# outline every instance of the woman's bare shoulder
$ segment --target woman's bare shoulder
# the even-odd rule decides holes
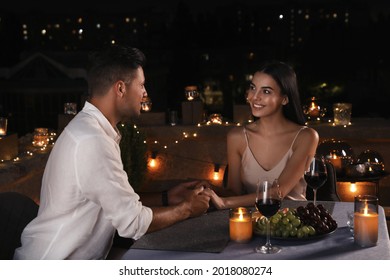
[[[244,128],[240,126],[239,126],[231,128],[228,132],[227,135],[228,138],[233,138],[242,137],[244,134]]]
[[[300,143],[313,143],[313,142],[317,144],[319,140],[319,135],[317,131],[312,128],[308,127],[304,127],[306,128],[301,130],[297,139]]]

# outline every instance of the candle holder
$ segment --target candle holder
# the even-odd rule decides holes
[[[185,89],[185,95],[187,100],[190,101],[195,100],[199,98],[199,93],[196,86],[192,86],[192,85],[190,86],[186,86]]]
[[[174,110],[173,110],[169,112],[169,122],[171,126],[175,126],[178,122],[178,112]]]
[[[346,167],[354,162],[355,156],[352,147],[347,143],[343,141],[332,139],[328,139],[321,142],[318,146],[317,150],[317,154],[322,155],[325,159],[327,161],[333,164],[334,167],[338,176],[344,176],[346,172]]]
[[[354,240],[356,244],[362,247],[369,247],[377,245],[378,235],[378,197],[371,195],[357,195],[354,200]]]
[[[374,176],[376,176],[384,173],[385,169],[384,161],[382,156],[379,152],[372,150],[369,149],[364,151],[358,156],[357,162],[365,166],[365,175]]]
[[[230,209],[229,214],[229,224],[230,240],[240,243],[245,243],[250,241],[252,237],[252,222],[251,211],[244,207],[239,207],[234,209]]]
[[[77,113],[77,104],[75,103],[64,103],[64,114],[69,115],[76,115]]]
[[[351,124],[351,120],[352,104],[350,103],[336,103],[334,104],[333,105],[334,121],[334,125],[342,125],[344,126],[349,125]]]
[[[49,142],[48,129],[49,128],[35,128],[33,136],[33,143],[32,141],[33,146],[38,147],[43,147],[47,146]]]
[[[150,97],[146,96],[142,98],[141,105],[141,111],[143,112],[147,112],[151,111],[152,107],[152,102]]]
[[[6,136],[7,132],[7,126],[8,122],[7,118],[1,117],[0,120],[0,136]]]
[[[212,124],[216,124],[221,125],[223,121],[222,115],[220,114],[214,113],[209,116],[209,122]]]
[[[326,112],[326,108],[323,107],[319,105],[318,101],[315,97],[311,97],[309,101],[306,105],[303,106],[303,111],[308,121],[319,121],[325,116]]]

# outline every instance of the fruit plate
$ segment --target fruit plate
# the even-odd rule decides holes
[[[296,237],[287,237],[275,236],[271,236],[271,241],[273,240],[290,241],[297,242],[295,241],[302,242],[309,241],[313,241],[324,238],[334,233],[337,229],[337,226],[335,229],[329,232],[323,234],[319,234],[311,235],[304,237],[300,238]],[[253,233],[253,234],[261,237],[266,238],[266,236],[259,233],[254,230]]]

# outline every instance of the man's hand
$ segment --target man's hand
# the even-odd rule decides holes
[[[171,205],[176,205],[184,201],[188,196],[192,195],[192,191],[197,188],[201,186],[205,187],[206,188],[210,187],[210,183],[206,181],[201,181],[197,180],[195,181],[191,181],[183,183],[181,183],[178,185],[169,189],[168,194],[168,204]]]
[[[191,194],[187,197],[184,203],[188,203],[191,212],[190,217],[196,217],[201,215],[207,212],[207,211],[209,207],[210,196],[205,193],[204,192],[204,188],[205,189],[203,185],[198,185],[193,189],[191,190]]]

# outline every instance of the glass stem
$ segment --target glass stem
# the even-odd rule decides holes
[[[272,245],[271,246],[270,237],[270,218],[267,218],[267,230],[266,243],[265,245],[268,251],[270,249]]]
[[[317,189],[313,189],[313,204],[316,205],[316,197]]]

